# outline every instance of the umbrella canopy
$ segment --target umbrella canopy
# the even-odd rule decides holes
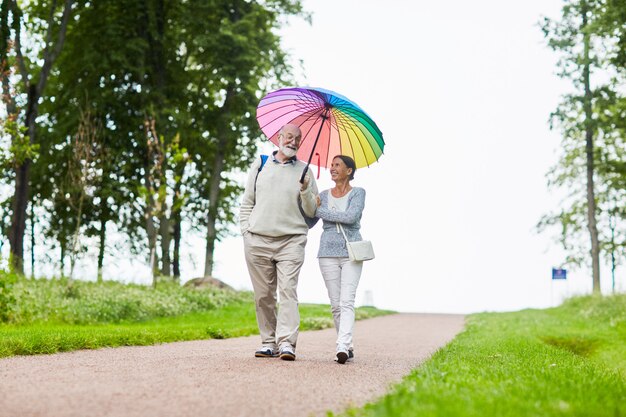
[[[278,145],[278,132],[286,124],[293,124],[300,127],[302,134],[301,143],[296,157],[318,166],[330,168],[333,157],[340,154],[352,157],[358,168],[368,166],[379,159],[383,153],[384,143],[382,133],[370,117],[357,105],[345,97],[332,91],[319,88],[284,88],[267,94],[261,101],[257,108],[257,119],[262,130],[272,142]]]

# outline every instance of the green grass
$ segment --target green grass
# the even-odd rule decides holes
[[[179,316],[154,319],[145,322],[78,325],[59,323],[36,323],[24,325],[0,325],[0,357],[52,353],[82,349],[93,349],[107,347],[145,345],[187,340],[218,339],[251,335],[258,333],[253,302],[238,302],[217,309],[201,313],[195,313]],[[301,318],[301,330],[312,330],[333,327],[330,306],[301,304],[300,308]],[[390,313],[369,307],[357,309],[357,318],[362,319]]]
[[[81,349],[93,349],[105,347],[144,345],[178,341],[245,336],[258,333],[252,294],[248,292],[237,292],[212,289],[199,290],[183,288],[173,285],[164,285],[156,289],[134,285],[125,285],[113,282],[96,283],[62,280],[28,280],[4,275],[0,273],[0,322],[0,357],[51,353]],[[328,305],[300,304],[301,330],[323,329],[334,326]],[[357,320],[391,313],[373,308],[358,308]]]
[[[103,324],[133,321],[144,321],[162,317],[176,316],[216,309],[237,301],[252,301],[252,293],[221,290],[212,288],[197,290],[181,287],[173,283],[160,283],[157,288],[139,285],[126,285],[118,282],[108,281],[100,283],[63,279],[26,279],[0,273],[0,322],[12,324],[24,324],[48,322],[74,324]]]
[[[582,297],[569,300],[561,307],[544,310],[528,310],[512,313],[483,313],[470,316],[464,331],[380,400],[361,409],[351,409],[345,414],[352,416],[579,416],[626,416],[626,295],[606,297]]]

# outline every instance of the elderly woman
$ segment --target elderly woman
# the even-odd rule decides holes
[[[323,220],[323,228],[318,255],[320,269],[328,291],[337,335],[336,355],[338,363],[343,364],[350,358],[354,357],[352,346],[352,337],[355,318],[354,308],[356,292],[360,277],[363,262],[350,261],[344,235],[340,229],[340,224],[344,231],[346,236],[349,241],[361,240],[360,230],[360,221],[364,207],[366,193],[364,189],[350,186],[350,181],[355,178],[356,164],[352,158],[342,155],[338,155],[333,159],[330,171],[335,186],[329,190],[322,191],[319,196],[316,217]]]

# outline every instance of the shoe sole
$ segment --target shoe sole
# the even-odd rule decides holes
[[[261,353],[255,353],[255,357],[260,358],[272,358],[278,356],[276,355],[269,355]]]
[[[280,359],[288,361],[293,361],[295,360],[295,356],[294,354],[286,353],[282,353],[284,354],[280,354]]]
[[[336,356],[337,356],[337,362],[340,364],[345,364],[348,359],[349,355],[347,353],[343,352],[339,352]]]

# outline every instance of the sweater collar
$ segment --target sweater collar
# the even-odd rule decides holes
[[[295,164],[297,160],[296,156],[295,156],[291,158],[282,163],[283,164],[290,164],[295,165]],[[272,161],[275,163],[281,164],[281,162],[276,159],[276,155],[278,151],[277,150],[272,153]]]

